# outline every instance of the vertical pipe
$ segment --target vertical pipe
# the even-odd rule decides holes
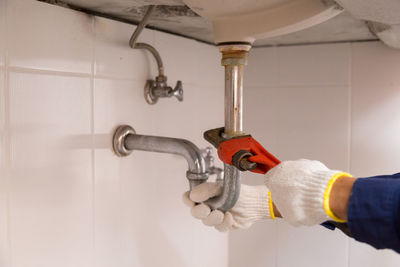
[[[242,121],[243,107],[243,65],[225,65],[225,127],[224,132],[228,137],[232,137],[243,133],[243,125]]]
[[[224,133],[228,138],[243,135],[243,125],[242,120],[243,110],[243,82],[244,66],[246,62],[247,53],[252,46],[240,44],[239,45],[232,44],[228,45],[218,46],[222,54],[222,59],[221,63],[225,68],[225,120]],[[206,202],[213,208],[217,208],[222,211],[228,211],[234,206],[239,197],[241,181],[241,172],[235,167],[224,163],[224,176],[222,194]]]

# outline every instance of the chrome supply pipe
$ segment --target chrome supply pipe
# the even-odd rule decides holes
[[[158,68],[159,74],[159,76],[164,76],[164,68],[162,60],[160,55],[156,49],[152,46],[150,44],[144,43],[138,43],[137,40],[139,36],[147,24],[153,11],[154,11],[155,7],[154,5],[149,5],[143,18],[139,24],[136,28],[130,39],[129,44],[131,48],[138,49],[143,49],[147,50],[153,55],[156,60]]]
[[[149,44],[145,43],[136,43],[134,47],[132,48],[139,49],[144,49],[150,52],[154,57],[157,63],[158,73],[158,77],[165,77],[164,72],[164,66],[161,57],[159,53],[154,47]]]
[[[118,127],[114,135],[113,144],[114,152],[119,156],[128,156],[132,151],[136,150],[154,152],[165,153],[179,155],[186,159],[188,166],[188,170],[186,174],[191,189],[200,183],[205,182],[208,178],[206,163],[202,155],[202,151],[198,147],[188,140],[182,139],[155,136],[139,135],[136,134],[133,128],[127,125],[123,125]]]
[[[137,26],[129,41],[129,45],[133,48],[134,48],[138,38],[142,31],[146,26],[154,9],[155,9],[155,5],[149,5],[143,18],[139,24]]]
[[[147,24],[153,11],[155,10],[156,6],[152,5],[149,5],[143,18],[139,24],[136,28],[130,39],[129,44],[131,48],[136,49],[144,49],[151,53],[155,59],[157,63],[158,73],[154,80],[147,80],[144,90],[144,94],[146,102],[151,105],[157,103],[159,98],[170,97],[176,97],[179,101],[183,101],[183,91],[182,82],[179,80],[174,88],[168,86],[167,81],[167,77],[165,74],[163,62],[159,53],[156,48],[149,44],[137,42],[138,37]]]
[[[224,133],[228,138],[243,135],[243,96],[243,79],[244,67],[247,63],[247,54],[251,47],[249,44],[229,44],[227,45],[220,45],[219,48],[222,54],[222,64],[225,68],[225,120]],[[235,167],[224,163],[224,172],[223,189],[221,195],[207,201],[206,203],[214,209],[218,209],[224,211],[230,210],[235,204],[240,195],[241,176],[241,172]]]

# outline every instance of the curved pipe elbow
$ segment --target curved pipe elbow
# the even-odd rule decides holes
[[[149,136],[130,134],[125,138],[125,145],[128,150],[140,150],[180,155],[185,158],[188,164],[187,177],[189,181],[190,189],[204,182],[208,179],[208,175],[205,161],[199,148],[188,140],[165,137]],[[241,180],[241,174],[239,170],[233,166],[224,163],[224,174],[222,194],[205,202],[213,209],[217,209],[223,211],[228,211],[234,206],[239,196]]]
[[[156,60],[159,73],[159,76],[164,76],[164,68],[163,63],[161,57],[159,53],[154,47],[149,44],[145,43],[136,43],[133,48],[138,49],[144,49],[150,52]]]
[[[172,154],[179,155],[185,158],[188,164],[187,178],[189,179],[191,188],[207,180],[208,176],[206,165],[205,161],[199,148],[191,142],[187,140],[174,138],[153,136],[149,136],[133,134],[129,134],[125,139],[124,144],[128,150],[138,150]]]
[[[125,125],[121,125],[116,131],[114,135],[114,142],[113,147],[117,155],[122,156],[127,156],[134,150],[146,151],[164,153],[179,155],[185,158],[188,164],[187,177],[190,185],[190,189],[206,181],[209,175],[207,171],[206,163],[199,148],[189,140],[154,136],[136,135],[132,127]],[[222,211],[228,211],[234,206],[239,196],[240,190],[241,175],[240,171],[233,166],[225,164],[224,167],[224,174],[222,194],[205,202],[213,209],[218,209]]]
[[[222,192],[219,196],[212,198],[205,202],[213,209],[217,209],[224,212],[230,210],[236,203],[239,197],[240,192],[241,178],[241,172],[235,167],[224,163],[224,176]]]

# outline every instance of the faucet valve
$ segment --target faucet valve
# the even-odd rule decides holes
[[[183,90],[182,83],[181,81],[177,81],[175,88],[171,91],[171,96],[177,97],[178,101],[182,102],[183,100]]]
[[[170,97],[176,97],[180,102],[183,101],[183,90],[182,83],[181,81],[177,81],[177,83],[174,89],[171,87],[167,85],[167,77],[163,75],[158,75],[155,80],[148,80],[145,86],[144,91],[146,102],[149,104],[153,104],[157,103],[159,98]]]

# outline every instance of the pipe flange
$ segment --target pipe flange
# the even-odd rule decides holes
[[[223,53],[235,51],[244,51],[248,52],[251,48],[253,46],[249,43],[245,42],[226,42],[222,43],[218,43],[217,46],[221,53]]]
[[[131,154],[133,150],[128,150],[125,146],[125,140],[128,135],[132,134],[136,134],[135,130],[130,126],[128,125],[119,125],[115,131],[113,138],[113,149],[115,154],[120,157],[124,157],[129,155]]]
[[[152,93],[152,88],[153,90],[155,81],[153,80],[147,80],[147,81],[144,88],[144,95],[145,99],[148,104],[153,105],[157,103],[158,99],[158,97],[154,96]]]

